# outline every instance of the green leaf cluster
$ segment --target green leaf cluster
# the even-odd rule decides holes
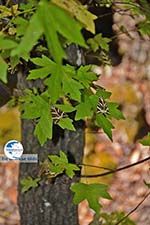
[[[81,93],[80,90],[84,88],[82,84],[79,82],[75,76],[76,72],[74,67],[68,65],[64,66],[61,65],[56,63],[44,55],[42,58],[36,58],[32,59],[32,62],[41,67],[43,67],[42,68],[31,70],[29,75],[28,80],[41,78],[41,79],[45,78],[49,75],[51,74],[51,76],[47,78],[44,82],[47,87],[48,85],[48,92],[51,97],[52,104],[53,103],[54,103],[62,96],[67,95],[72,99],[78,101],[80,101],[81,97]]]
[[[63,151],[60,151],[60,156],[54,155],[50,155],[48,156],[52,163],[51,167],[51,171],[54,173],[60,174],[64,172],[65,172],[67,176],[71,178],[75,175],[75,171],[79,171],[81,169],[76,165],[68,162],[68,159],[66,155]]]
[[[26,31],[20,42],[16,48],[12,51],[11,55],[13,56],[17,55],[27,60],[29,59],[29,54],[32,49],[35,45],[41,36],[44,35],[46,39],[49,50],[52,56],[57,63],[62,63],[62,59],[66,57],[65,52],[61,44],[60,35],[67,39],[71,43],[75,43],[80,45],[86,47],[85,42],[80,31],[81,31],[82,26],[63,9],[52,3],[47,1],[41,0],[38,5],[36,12],[32,16],[28,24],[21,18],[15,22],[19,27],[17,32],[22,36],[22,30],[19,30],[26,27]],[[32,33],[32,38],[30,37]]]
[[[107,51],[108,53],[109,49],[109,44],[111,40],[111,39],[104,37],[103,38],[101,33],[98,34],[93,37],[95,38],[89,38],[87,41],[87,42],[90,46],[93,51],[95,52],[100,48],[103,50]]]
[[[33,120],[35,125],[34,133],[42,146],[47,140],[52,138],[52,131],[53,123],[57,124],[63,129],[67,129],[75,131],[74,122],[79,120],[83,120],[87,118],[91,118],[95,120],[97,126],[101,127],[108,136],[112,139],[112,129],[111,118],[119,119],[123,117],[121,113],[118,109],[118,105],[109,101],[110,94],[101,89],[95,93],[92,89],[93,83],[98,78],[96,74],[92,72],[92,66],[90,65],[77,68],[70,65],[62,65],[62,61],[66,56],[64,48],[64,43],[73,43],[87,48],[87,46],[81,33],[83,27],[91,32],[95,33],[94,22],[96,16],[89,12],[86,7],[76,0],[66,1],[54,0],[50,1],[42,0],[38,2],[30,0],[28,4],[22,4],[13,6],[13,14],[9,7],[1,7],[0,10],[6,14],[3,16],[9,20],[7,30],[4,26],[4,31],[8,30],[8,32],[3,32],[0,35],[0,52],[1,50],[0,63],[1,69],[0,78],[3,82],[7,82],[7,70],[10,68],[15,70],[16,65],[23,61],[26,60],[29,64],[33,63],[33,69],[29,71],[28,80],[34,80],[41,79],[44,87],[44,93],[26,93],[22,100],[22,106],[23,118]],[[103,51],[108,51],[108,46],[110,39],[103,37],[99,34],[89,41],[95,52],[100,47]],[[97,109],[100,97],[106,102],[106,113],[103,108],[99,113]],[[44,55],[41,56],[40,48],[45,50]],[[10,27],[14,32],[9,34]],[[30,59],[30,55],[38,56]]]
[[[0,45],[1,61],[1,65],[2,71],[0,75],[0,79],[6,83],[7,79],[7,75],[8,65],[6,68],[5,57],[2,56],[7,54],[7,60],[7,61],[14,62],[14,58],[16,60],[13,64],[15,67],[19,62],[19,58],[23,58],[27,61],[29,60],[31,51],[39,44],[39,40],[43,42],[46,38],[46,44],[49,50],[51,56],[57,64],[61,64],[63,59],[67,57],[65,51],[63,47],[63,39],[67,40],[70,43],[74,43],[79,45],[83,47],[87,47],[84,40],[80,30],[84,27],[94,32],[94,20],[96,17],[80,4],[78,5],[76,1],[72,0],[69,4],[69,8],[64,7],[65,4],[62,4],[58,1],[49,1],[41,0],[37,5],[37,1],[30,1],[26,4],[14,5],[10,8],[6,6],[0,6],[1,15],[0,19],[3,18],[9,21],[7,25],[3,28],[0,34]],[[8,34],[2,31],[8,30]]]

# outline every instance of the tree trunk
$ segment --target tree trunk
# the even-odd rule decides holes
[[[72,194],[69,188],[70,188],[71,182],[73,181],[64,175],[58,177],[51,183],[49,182],[48,184],[44,183],[37,188],[33,188],[26,193],[22,193],[19,187],[19,199],[18,197],[20,211],[21,221],[21,225],[70,225],[77,225],[78,223],[77,206],[74,205],[72,201]],[[33,130],[34,128],[32,122],[27,120],[22,120],[22,143],[24,147],[24,153],[38,153],[39,161],[43,161],[47,156],[49,154],[57,154],[61,150],[65,151],[70,159],[77,163],[81,162],[84,143],[83,130],[79,125],[76,132],[66,131],[64,133],[64,137],[60,137],[56,145],[53,141],[50,141],[42,147],[38,144],[37,140],[33,135]],[[25,177],[29,176],[36,177],[38,172],[39,165],[37,164],[22,163],[20,166],[20,180]],[[60,134],[55,134],[55,138],[58,135]]]
[[[45,183],[36,188],[30,190],[26,193],[21,193],[21,188],[19,183],[19,195],[18,199],[21,221],[21,225],[78,225],[78,207],[73,204],[72,199],[72,194],[70,188],[71,183],[79,180],[76,178],[72,180],[67,177],[68,176],[63,175],[57,177],[53,182],[46,184]],[[48,141],[42,148],[33,134],[34,130],[34,126],[32,121],[26,120],[22,120],[22,143],[24,147],[24,153],[29,154],[38,153],[39,163],[45,160],[48,154],[58,154],[61,149],[68,155],[69,162],[74,163],[81,163],[83,154],[84,142],[84,129],[83,122],[77,122],[74,124],[76,128],[75,132],[71,131],[63,130],[55,126],[53,134],[54,137],[52,141]],[[39,169],[39,164],[26,164],[22,163],[20,166],[20,170],[19,181],[23,178],[28,176],[37,177]],[[32,89],[33,85],[42,88],[42,84],[39,80],[34,82],[27,82],[24,76],[20,73],[18,73],[18,89],[23,90],[27,87]],[[80,61],[81,65],[83,63],[82,58],[82,53],[77,55],[78,46],[74,47],[73,44],[67,51],[71,53],[68,57],[71,64],[77,65]],[[78,61],[78,56],[80,59]]]

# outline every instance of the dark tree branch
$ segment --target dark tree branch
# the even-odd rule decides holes
[[[118,168],[117,169],[102,173],[96,174],[82,175],[80,175],[80,177],[85,178],[91,178],[100,177],[108,175],[121,171],[132,167],[143,163],[150,160],[150,156],[134,163],[130,164],[127,165],[122,167]]]
[[[113,169],[101,166],[92,165],[90,164],[83,164],[85,163],[81,164],[81,163],[77,166],[80,166],[89,167],[102,169],[110,171],[115,171]]]

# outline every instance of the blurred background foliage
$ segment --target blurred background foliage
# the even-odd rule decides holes
[[[0,109],[0,146],[3,146],[7,141],[12,139],[21,140],[21,128],[20,119],[20,115],[19,111],[17,107],[13,108],[10,108],[6,106],[5,106]]]

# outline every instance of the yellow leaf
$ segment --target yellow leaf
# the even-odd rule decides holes
[[[91,31],[89,32],[95,33],[95,26],[94,21],[97,17],[97,16],[91,13],[87,10],[85,6],[82,5],[79,1],[75,0],[52,0],[53,3],[69,12],[72,16],[76,18],[78,21],[82,23],[86,30]]]

